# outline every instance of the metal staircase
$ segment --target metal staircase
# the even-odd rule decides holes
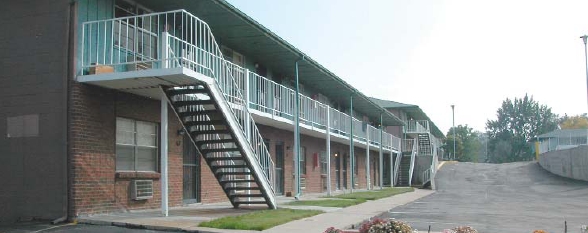
[[[410,186],[409,181],[410,165],[411,161],[410,160],[410,156],[405,156],[403,157],[405,158],[401,159],[400,168],[399,175],[398,173],[399,178],[398,182],[398,186]]]
[[[244,137],[245,135],[241,132],[234,115],[227,111],[229,106],[220,93],[203,82],[201,85],[195,85],[179,87],[163,87],[164,91],[175,112],[182,123],[186,131],[217,179],[232,205],[236,208],[243,204],[262,204],[272,208],[276,208],[273,191],[270,184],[269,164],[262,164],[257,160],[253,150],[248,142]]]
[[[161,40],[162,68],[182,67],[195,72],[193,84],[161,87],[193,143],[200,152],[233,206],[237,208],[241,205],[266,205],[272,209],[277,208],[273,186],[275,175],[275,166],[248,108],[246,95],[242,92],[246,86],[241,68],[225,60],[208,25],[188,12],[180,10],[160,14],[157,18],[176,19],[171,22],[178,25],[172,32],[163,31],[160,36]]]

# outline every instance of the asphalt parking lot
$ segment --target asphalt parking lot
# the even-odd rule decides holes
[[[504,164],[458,163],[444,165],[436,176],[437,192],[412,203],[392,209],[381,217],[394,218],[408,222],[415,228],[421,231],[426,231],[431,224],[431,231],[440,231],[460,225],[469,225],[484,233],[515,232],[532,232],[536,229],[542,229],[551,232],[564,232],[564,221],[567,221],[568,232],[580,232],[581,225],[588,225],[588,182],[581,182],[559,177],[544,170],[535,162],[519,162]]]

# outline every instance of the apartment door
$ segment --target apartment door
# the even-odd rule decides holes
[[[384,154],[383,157],[383,175],[382,179],[384,187],[385,186],[389,186],[390,184],[390,157],[391,155]]]
[[[343,187],[346,189],[348,189],[347,178],[347,174],[348,158],[346,152],[342,157],[342,169],[343,183]]]
[[[283,195],[284,189],[284,143],[282,142],[276,142],[275,149],[275,156],[276,162],[275,173],[276,177],[275,183],[276,181],[275,188],[275,193],[278,195]]]
[[[338,152],[336,153],[335,154],[335,168],[336,184],[336,188],[337,190],[341,189],[341,173],[340,175],[341,167],[341,159]]]
[[[187,204],[192,203],[197,203],[201,201],[200,198],[201,185],[200,176],[200,159],[201,157],[192,142],[187,135],[184,135],[183,142],[183,202]]]

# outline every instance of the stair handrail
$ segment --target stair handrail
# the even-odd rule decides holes
[[[403,155],[402,152],[397,156],[395,163],[394,172],[395,172],[394,181],[394,186],[396,186],[398,184],[399,178],[400,163],[401,163]]]
[[[240,92],[239,87],[233,76],[229,67],[232,63],[224,59],[221,51],[210,28],[206,23],[190,13],[184,10],[174,11],[184,14],[193,20],[199,22],[200,27],[199,32],[208,34],[202,36],[208,36],[205,45],[209,50],[204,49],[176,36],[169,34],[167,39],[179,42],[179,49],[186,49],[196,54],[193,58],[197,61],[183,57],[178,58],[194,65],[188,67],[197,72],[210,75],[214,80],[215,85],[222,91],[222,95],[224,100],[232,105],[229,109],[237,121],[240,128],[239,133],[249,140],[249,145],[255,155],[257,164],[264,170],[263,176],[269,184],[272,192],[274,192],[275,170],[275,165],[259,131],[248,109],[247,105],[243,103],[244,95]],[[233,96],[239,97],[241,101],[235,101]],[[242,112],[238,114],[237,109]]]
[[[408,183],[410,187],[412,184],[412,179],[414,170],[414,166],[416,155],[418,152],[418,138],[415,138],[413,144],[413,149],[411,155],[410,167],[409,174],[409,179]]]

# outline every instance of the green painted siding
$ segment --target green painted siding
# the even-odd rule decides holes
[[[114,14],[114,0],[78,0],[78,7],[77,11],[78,17],[77,40],[78,40],[77,53],[78,54],[76,63],[77,65],[77,74],[81,74],[82,70],[81,68],[82,64],[82,49],[83,27],[83,23],[88,21],[108,19],[113,18]],[[86,32],[86,35],[92,35],[96,36],[96,34]],[[88,51],[84,51],[84,56],[88,56]]]

